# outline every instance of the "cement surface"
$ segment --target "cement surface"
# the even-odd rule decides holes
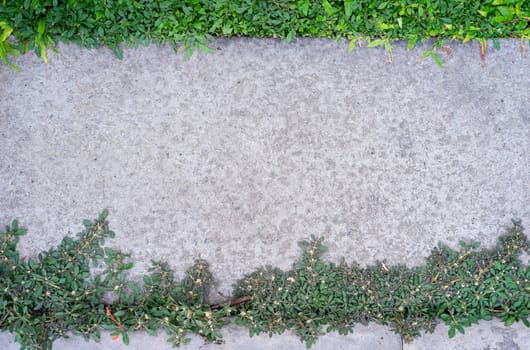
[[[168,260],[180,276],[199,254],[211,263],[217,282],[212,295],[230,294],[234,282],[258,266],[269,264],[288,269],[298,256],[297,241],[313,235],[324,236],[330,252],[325,257],[336,262],[343,256],[366,265],[384,257],[391,263],[420,264],[439,240],[456,248],[459,239],[474,239],[491,246],[513,217],[530,224],[530,53],[521,56],[519,40],[501,42],[501,50],[489,49],[485,63],[480,62],[478,44],[450,43],[452,55],[442,54],[446,68],[440,69],[431,61],[415,62],[428,45],[406,53],[404,43],[396,43],[391,65],[382,49],[356,49],[349,55],[347,45],[324,40],[299,40],[289,44],[272,40],[231,39],[214,42],[215,54],[196,53],[188,60],[167,48],[152,47],[127,50],[123,61],[118,61],[108,49],[92,50],[60,45],[61,54],[50,54],[49,65],[30,54],[13,61],[23,69],[21,73],[0,66],[0,225],[17,218],[30,232],[20,242],[21,253],[32,256],[80,230],[82,218],[95,218],[103,208],[109,208],[111,227],[118,236],[107,244],[131,253],[136,266],[131,275],[137,279],[148,269],[150,260]],[[471,349],[512,349],[495,344],[512,341],[521,349],[530,349],[523,325],[505,329],[496,323],[486,322],[468,335],[448,340],[444,330],[428,336],[404,348]],[[400,349],[400,339],[381,326],[359,327],[351,337],[325,336],[318,344],[329,348]],[[295,348],[298,340],[289,336],[249,339],[244,331],[226,330],[227,340],[222,349]],[[130,339],[136,350],[166,341],[137,335]],[[82,348],[81,339],[57,348]],[[13,337],[2,335],[0,349]]]
[[[354,333],[344,336],[334,333],[321,336],[311,349],[315,350],[417,350],[445,349],[458,350],[530,350],[530,331],[521,323],[515,324],[509,327],[504,327],[502,323],[497,321],[484,322],[467,329],[465,335],[458,334],[450,340],[447,335],[448,328],[440,324],[433,334],[428,333],[410,343],[401,343],[401,339],[387,328],[371,324],[367,326],[358,325],[354,329]],[[180,349],[187,350],[303,350],[307,347],[293,334],[289,332],[271,337],[264,335],[249,337],[248,330],[231,325],[223,328],[223,343],[219,344],[206,343],[198,336],[189,336],[193,341]],[[103,331],[100,344],[93,341],[88,342],[76,337],[57,340],[54,344],[55,350],[158,350],[167,350],[174,349],[166,342],[165,332],[159,332],[159,336],[153,337],[144,332],[130,333],[129,345],[124,345],[121,339],[114,341],[109,332]],[[0,333],[0,344],[3,350],[19,350],[19,344],[15,343],[13,334],[5,333]]]

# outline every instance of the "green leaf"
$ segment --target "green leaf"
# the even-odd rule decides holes
[[[112,314],[116,317],[120,317],[126,314],[125,311],[121,310],[115,312]]]
[[[392,47],[389,41],[388,40],[384,43],[385,51],[390,53],[391,51],[392,53]]]
[[[46,26],[45,20],[44,19],[40,19],[38,23],[38,27],[37,34],[38,32],[38,37],[42,37],[44,33]]]
[[[348,52],[351,53],[355,47],[356,45],[356,39],[354,38],[355,39],[351,39],[348,46]]]
[[[437,65],[441,68],[443,68],[443,62],[441,58],[438,53],[434,52],[432,56]]]
[[[455,336],[456,330],[454,326],[452,326],[449,328],[448,335],[449,338],[453,338]]]
[[[102,221],[106,220],[106,217],[107,219],[109,213],[108,210],[109,209],[104,209],[106,210],[103,210],[99,216],[99,220]]]
[[[504,322],[504,325],[508,327],[509,326],[510,326],[515,323],[516,320],[515,317],[511,317],[507,318]]]
[[[122,338],[123,342],[125,345],[129,345],[129,337],[127,333],[125,332],[120,333],[122,334]]]
[[[123,58],[123,52],[121,48],[117,45],[113,46],[108,47],[114,52],[114,53],[118,59],[122,60]]]
[[[308,0],[306,0],[304,1],[298,5],[298,9],[301,11],[304,16],[307,16],[308,14],[309,9],[310,5],[310,1]]]
[[[228,35],[232,34],[233,31],[231,23],[225,23],[222,27],[222,34],[224,35]]]
[[[215,51],[211,48],[208,46],[201,43],[197,44],[197,47],[200,51],[208,53],[214,53]]]
[[[344,3],[345,13],[346,19],[349,19],[351,16],[353,12],[353,0],[345,0]]]
[[[29,260],[28,258],[28,264],[30,268],[31,269],[35,271],[37,270],[38,266],[34,260],[30,258]]]
[[[432,50],[428,50],[424,52],[423,52],[421,56],[420,55],[420,60],[422,60],[432,56],[434,53],[434,51]]]
[[[467,33],[461,42],[465,44],[467,42],[475,38],[476,37],[476,33]]]
[[[368,42],[367,47],[370,48],[376,47],[378,46],[385,45],[385,47],[388,43],[389,42],[388,39],[379,39],[375,40]]]
[[[108,257],[115,257],[118,252],[113,249],[109,247],[104,247],[104,251],[103,249],[104,254]]]
[[[508,21],[512,20],[515,13],[515,8],[513,7],[499,6],[501,7],[497,7],[497,9],[504,18],[504,21]]]
[[[47,53],[47,49],[44,43],[42,42],[39,44],[40,48],[40,52],[41,58],[44,62],[44,63],[48,63]]]
[[[513,4],[518,2],[520,0],[493,0],[493,2],[491,4],[495,6],[502,5]]]
[[[6,22],[2,21],[1,23],[0,21],[0,28],[4,29],[3,30],[2,34],[0,36],[0,43],[6,41],[6,39],[10,36],[13,31],[13,30]]]
[[[289,43],[295,38],[296,34],[294,30],[291,30],[286,37],[286,42]]]
[[[147,328],[145,328],[145,330],[149,335],[153,336],[157,336],[157,331],[153,329]]]
[[[327,0],[323,0],[322,3],[322,5],[327,16],[332,16],[339,11],[338,10],[330,4]]]
[[[188,59],[193,55],[194,49],[193,47],[188,47],[185,51],[185,58]]]

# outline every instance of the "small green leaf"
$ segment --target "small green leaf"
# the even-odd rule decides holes
[[[495,6],[515,3],[519,0],[493,0],[493,2],[491,4]]]
[[[434,51],[432,50],[428,50],[424,52],[423,52],[421,56],[420,55],[420,60],[422,60],[432,56],[434,53]]]
[[[388,40],[384,43],[385,51],[389,53],[392,52],[392,47],[389,41]]]
[[[353,12],[353,0],[345,0],[344,3],[345,13],[346,19],[349,19],[351,16]]]
[[[451,326],[449,329],[448,334],[449,338],[453,338],[455,336],[456,330],[454,326]]]
[[[437,65],[441,68],[443,68],[443,62],[441,58],[438,53],[434,52],[432,56]]]
[[[367,47],[369,48],[378,47],[376,46],[386,45],[388,43],[388,39],[379,39],[375,40],[368,42]]]
[[[193,47],[188,47],[185,51],[185,58],[188,59],[193,55],[194,49]]]
[[[114,46],[109,46],[109,47],[114,53],[118,59],[122,60],[123,58],[123,52],[121,48],[117,45],[112,45]]]
[[[126,314],[125,311],[121,310],[118,311],[113,313],[114,316],[116,317],[120,317]]]
[[[200,43],[196,45],[198,46],[197,47],[200,51],[208,53],[214,53],[215,51],[207,45]]]
[[[45,20],[44,19],[40,19],[38,23],[38,27],[37,34],[38,32],[38,37],[42,37],[44,33],[46,26]]]
[[[108,216],[109,213],[107,209],[106,209],[104,210],[103,210],[99,216],[99,220],[101,221],[105,220]]]
[[[157,331],[153,329],[147,328],[145,328],[145,330],[149,335],[153,336],[157,336]]]
[[[222,34],[224,35],[228,35],[232,34],[232,27],[230,23],[225,23],[222,27]]]
[[[309,9],[310,5],[310,1],[309,0],[305,0],[303,3],[299,4],[298,9],[301,11],[304,16],[307,16],[308,14]]]
[[[47,53],[47,49],[43,41],[39,43],[40,52],[40,56],[44,63],[48,63]]]
[[[356,45],[356,39],[354,38],[355,39],[351,39],[348,46],[348,52],[351,53],[355,47]]]
[[[0,36],[0,43],[6,41],[6,39],[10,36],[13,31],[13,30],[6,22],[2,21],[1,23],[0,21],[0,28],[4,29],[3,30],[2,34]]]
[[[467,33],[463,39],[462,42],[462,43],[466,44],[465,43],[475,38],[476,36],[476,34],[475,33],[471,34],[472,33]]]
[[[497,9],[504,18],[505,21],[509,21],[512,20],[515,13],[515,9],[514,7],[500,6],[501,7],[497,7]]]
[[[295,38],[296,34],[294,30],[291,30],[286,37],[286,42],[289,43]]]
[[[322,5],[327,16],[332,16],[339,11],[331,5],[327,0],[323,0],[322,3]]]
[[[127,333],[126,332],[122,332],[124,333],[120,333],[122,334],[122,338],[123,342],[125,345],[129,345],[129,337]]]
[[[515,317],[511,317],[507,318],[504,322],[504,325],[508,327],[509,326],[510,326],[515,323],[516,320]]]
[[[408,39],[407,48],[408,51],[412,50],[416,45],[417,41],[417,36],[412,35],[407,38]]]

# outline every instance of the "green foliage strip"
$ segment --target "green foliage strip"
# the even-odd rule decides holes
[[[519,254],[530,251],[530,245],[519,222],[515,221],[513,227],[500,237],[496,246],[490,249],[478,249],[478,242],[462,243],[459,252],[442,245],[434,249],[424,265],[412,268],[401,265],[389,267],[384,261],[368,267],[342,262],[339,266],[321,259],[325,249],[320,238],[300,243],[303,252],[300,260],[288,272],[270,267],[261,268],[240,280],[235,287],[233,299],[223,304],[211,305],[206,301],[213,278],[206,262],[200,258],[178,282],[167,263],[155,262],[141,284],[129,280],[126,273],[132,266],[128,255],[104,246],[105,240],[115,235],[109,230],[106,211],[95,221],[84,220],[85,229],[74,239],[67,237],[57,246],[32,258],[20,257],[17,248],[18,239],[27,232],[15,221],[0,234],[0,330],[14,332],[22,349],[51,349],[53,341],[70,333],[99,341],[101,328],[111,330],[114,337],[121,337],[127,344],[129,331],[143,330],[154,336],[161,327],[169,336],[169,342],[176,346],[189,342],[185,334],[196,333],[211,341],[220,341],[220,327],[231,321],[249,328],[250,335],[262,333],[279,334],[287,330],[295,331],[309,348],[321,334],[335,330],[342,334],[352,332],[355,323],[376,322],[390,327],[408,342],[420,335],[421,331],[432,331],[440,320],[449,326],[450,337],[479,321],[498,317],[508,326],[519,320],[530,327],[530,266],[522,264]]]
[[[67,43],[73,42],[85,47],[109,46],[118,57],[122,57],[122,43],[126,47],[142,45],[171,43],[175,49],[182,48],[189,57],[196,48],[211,52],[207,43],[215,37],[265,37],[282,38],[289,41],[296,37],[341,38],[350,40],[350,51],[359,39],[367,39],[370,47],[382,45],[391,52],[390,40],[408,40],[410,49],[418,42],[433,38],[437,40],[438,47],[446,40],[454,39],[464,41],[479,40],[485,53],[486,39],[509,38],[530,39],[530,0],[402,0],[392,1],[370,0],[283,0],[265,1],[241,0],[0,0],[0,59],[9,64],[8,55],[34,50],[43,60],[47,61],[47,49],[53,49],[59,41]],[[439,64],[441,60],[435,47],[424,58],[430,56]],[[7,40],[10,34],[16,39],[15,44]]]

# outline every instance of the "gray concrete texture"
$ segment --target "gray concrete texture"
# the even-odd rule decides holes
[[[102,209],[109,208],[111,227],[118,235],[107,244],[131,253],[135,264],[133,279],[145,272],[151,259],[167,260],[180,276],[198,255],[210,262],[217,281],[212,297],[230,294],[233,282],[265,263],[288,269],[300,253],[296,242],[312,235],[324,236],[330,249],[325,258],[336,262],[343,256],[366,265],[384,257],[391,263],[420,264],[439,241],[456,247],[459,240],[477,240],[491,246],[513,217],[530,224],[530,52],[522,56],[520,41],[501,41],[501,50],[489,49],[485,63],[480,61],[478,43],[449,43],[451,55],[442,54],[446,68],[440,69],[431,61],[415,61],[429,45],[407,52],[404,43],[395,43],[392,64],[383,49],[359,48],[348,54],[347,44],[324,40],[298,40],[290,44],[273,40],[231,39],[214,42],[215,54],[196,53],[188,60],[163,46],[127,50],[121,62],[108,49],[88,50],[72,46],[60,46],[61,55],[51,53],[49,65],[30,54],[13,61],[23,69],[20,73],[0,66],[0,224],[16,218],[30,231],[20,242],[21,254],[32,255],[60,242],[63,236],[80,231],[82,218],[95,218]],[[529,332],[521,325],[505,328],[495,320],[467,330],[468,335],[448,340],[444,326],[403,348],[415,349],[530,349]],[[351,336],[329,335],[321,338],[315,349],[400,349],[400,339],[384,327],[359,325]],[[225,327],[226,344],[204,348],[221,349],[303,349],[303,345],[292,335],[249,338],[242,328]],[[130,349],[166,349],[164,338],[133,334]],[[75,339],[58,343],[57,349],[119,349],[118,343],[106,341],[98,347]],[[15,349],[11,335],[3,333],[0,348]],[[187,349],[196,349],[204,344],[197,338]]]

